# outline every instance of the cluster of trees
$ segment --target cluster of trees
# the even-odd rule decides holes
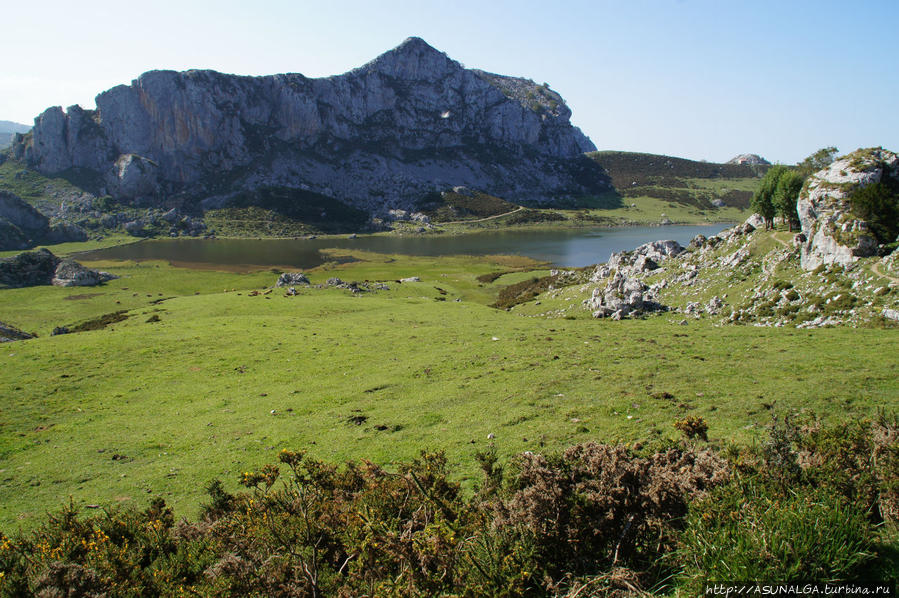
[[[787,223],[790,231],[799,226],[799,220],[796,208],[798,197],[806,178],[813,173],[826,167],[832,162],[838,151],[836,147],[829,147],[818,150],[794,167],[779,165],[774,166],[767,171],[762,180],[759,188],[752,197],[751,208],[763,217],[767,228],[773,228],[774,219],[779,216]]]

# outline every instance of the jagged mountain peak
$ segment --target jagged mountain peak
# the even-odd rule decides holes
[[[438,50],[419,37],[409,37],[396,47],[382,54],[356,71],[373,71],[399,79],[409,79],[434,81],[444,77],[453,72],[465,70],[461,64],[451,58],[445,53]]]
[[[410,36],[392,50],[394,52],[431,52],[440,54],[444,54],[433,47],[420,37],[414,36]]]

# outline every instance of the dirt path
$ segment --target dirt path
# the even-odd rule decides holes
[[[774,251],[763,257],[762,266],[763,273],[767,275],[771,275],[778,265],[782,263],[788,254],[784,255]],[[790,243],[782,240],[777,237],[775,232],[771,236],[774,240],[784,246],[785,248],[790,249]]]
[[[899,284],[899,278],[893,277],[889,275],[885,274],[880,271],[881,263],[876,263],[871,266],[872,272],[880,277],[885,278],[895,283]]]
[[[772,236],[772,238],[779,243],[788,248],[790,247],[790,243],[781,239],[777,237],[775,232]]]
[[[481,222],[490,220],[516,213],[525,209],[523,206],[519,206],[519,207],[512,211],[479,219],[473,220],[452,221],[448,222],[434,223],[438,225],[455,224],[464,224]]]
[[[899,278],[894,277],[886,274],[880,271],[881,263],[875,263],[870,268],[873,273],[881,277],[889,280],[894,283],[899,284]],[[771,235],[774,240],[786,247],[790,247],[790,243],[779,238],[775,235]]]

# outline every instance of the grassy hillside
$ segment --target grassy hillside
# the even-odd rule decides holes
[[[4,160],[0,159],[0,189],[10,192],[18,196],[46,214],[54,212],[65,201],[73,197],[79,197],[83,195],[83,191],[68,179],[61,177],[48,178],[35,171],[27,168],[21,163],[10,159]]]
[[[521,206],[487,194],[478,192],[462,192],[450,191],[448,192],[432,194],[422,202],[422,210],[429,218],[431,222],[436,223],[455,221],[475,220],[494,217],[514,211]]]
[[[359,253],[359,262],[327,265],[308,273],[315,284],[336,276],[346,280],[383,280],[391,289],[356,295],[336,288],[301,289],[298,297],[286,297],[281,289],[255,295],[278,278],[271,270],[246,274],[179,269],[160,263],[90,264],[123,276],[105,286],[87,289],[43,287],[0,291],[0,320],[41,336],[36,340],[0,345],[4,376],[0,377],[0,529],[28,528],[71,496],[77,505],[143,504],[158,494],[175,506],[177,515],[194,516],[208,480],[220,477],[233,490],[241,472],[272,460],[281,448],[304,449],[331,462],[360,457],[387,465],[414,457],[421,448],[443,449],[466,485],[476,476],[474,456],[492,433],[501,458],[526,450],[552,451],[584,440],[627,441],[677,437],[673,422],[690,414],[704,417],[713,441],[757,442],[775,410],[810,409],[831,421],[870,415],[895,402],[899,385],[894,373],[895,337],[880,329],[826,329],[810,331],[719,325],[703,318],[684,328],[668,317],[616,322],[592,320],[579,304],[578,286],[552,291],[509,312],[490,308],[502,288],[548,273],[520,271],[528,263],[520,258],[414,258]],[[128,318],[94,331],[50,337],[53,326],[78,324],[121,311]],[[418,275],[422,282],[398,284],[395,279]],[[557,318],[541,316],[553,301]]]
[[[612,151],[590,153],[591,158],[604,167],[610,175],[614,186],[623,197],[626,204],[637,198],[653,198],[676,204],[706,210],[714,208],[712,201],[721,200],[725,206],[743,209],[748,207],[751,196],[767,167],[761,166],[708,163],[661,155]]]

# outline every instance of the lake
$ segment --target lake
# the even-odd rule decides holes
[[[468,255],[519,255],[563,267],[580,267],[607,261],[613,252],[632,249],[648,241],[671,239],[685,245],[697,234],[712,236],[730,225],[716,224],[696,226],[652,226],[540,231],[517,230],[454,236],[434,235],[335,237],[308,239],[171,239],[151,240],[77,254],[79,260],[165,260],[177,265],[195,267],[225,266],[230,270],[250,270],[266,267],[308,269],[322,264],[330,258],[319,253],[323,249],[354,249],[386,254],[397,254],[421,256]]]

